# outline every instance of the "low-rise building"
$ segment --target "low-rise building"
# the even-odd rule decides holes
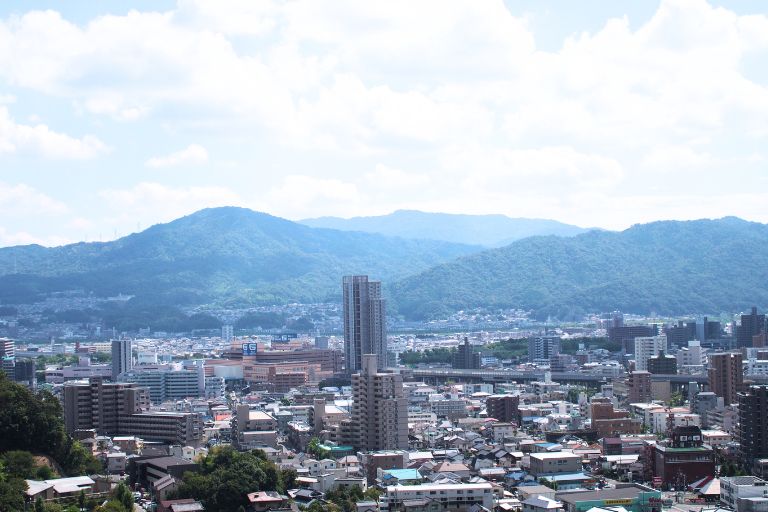
[[[492,511],[494,507],[494,496],[492,483],[462,484],[442,484],[400,485],[387,487],[380,500],[380,509],[392,512],[404,510],[416,510],[423,511],[436,509],[460,512],[467,512],[474,506],[478,505]]]

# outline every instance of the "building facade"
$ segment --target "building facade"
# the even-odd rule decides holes
[[[743,383],[742,356],[741,352],[727,352],[723,353],[710,354],[709,361],[708,377],[710,390],[718,396],[723,398],[725,405],[730,405],[738,402],[737,394],[743,389]]]
[[[132,349],[132,341],[129,339],[111,340],[112,372],[112,381],[117,382],[119,374],[131,370],[133,366]]]
[[[381,373],[377,371],[377,355],[366,353],[363,357],[363,367],[360,372],[352,376],[353,399],[350,420],[342,423],[342,437],[345,443],[360,451],[403,450],[408,448],[408,422],[407,399],[404,397],[402,375],[391,373]]]
[[[381,283],[377,281],[369,281],[368,276],[359,275],[357,276],[344,276],[343,281],[344,353],[347,374],[353,374],[361,370],[363,355],[368,354],[377,354],[378,370],[384,369],[386,365],[387,350],[385,302],[381,295]]]

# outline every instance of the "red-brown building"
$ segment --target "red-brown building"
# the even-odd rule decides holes
[[[669,446],[662,446],[658,444],[653,447],[653,474],[662,478],[665,486],[670,488],[681,489],[702,478],[715,475],[715,464],[713,450],[709,447],[703,445],[703,437],[700,428],[695,426],[680,426],[673,430]]]

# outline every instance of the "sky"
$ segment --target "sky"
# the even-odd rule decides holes
[[[293,220],[328,215],[344,217],[385,214],[398,209],[547,218],[584,226],[616,229],[660,219],[715,218],[730,215],[768,223],[768,7],[764,1],[664,0],[657,2],[571,0],[390,0],[383,2],[296,0],[292,1],[9,1],[0,2],[0,246],[34,243],[49,245],[113,239],[211,206],[243,206]]]

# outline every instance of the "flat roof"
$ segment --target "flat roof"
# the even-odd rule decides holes
[[[531,458],[542,459],[551,459],[574,458],[581,458],[579,455],[572,452],[564,451],[560,451],[558,452],[532,453],[530,455]]]
[[[562,501],[574,504],[578,502],[591,501],[598,501],[618,499],[632,499],[637,498],[642,492],[652,492],[651,488],[647,490],[636,486],[628,486],[614,489],[604,489],[597,491],[566,492],[557,494],[557,498]]]

